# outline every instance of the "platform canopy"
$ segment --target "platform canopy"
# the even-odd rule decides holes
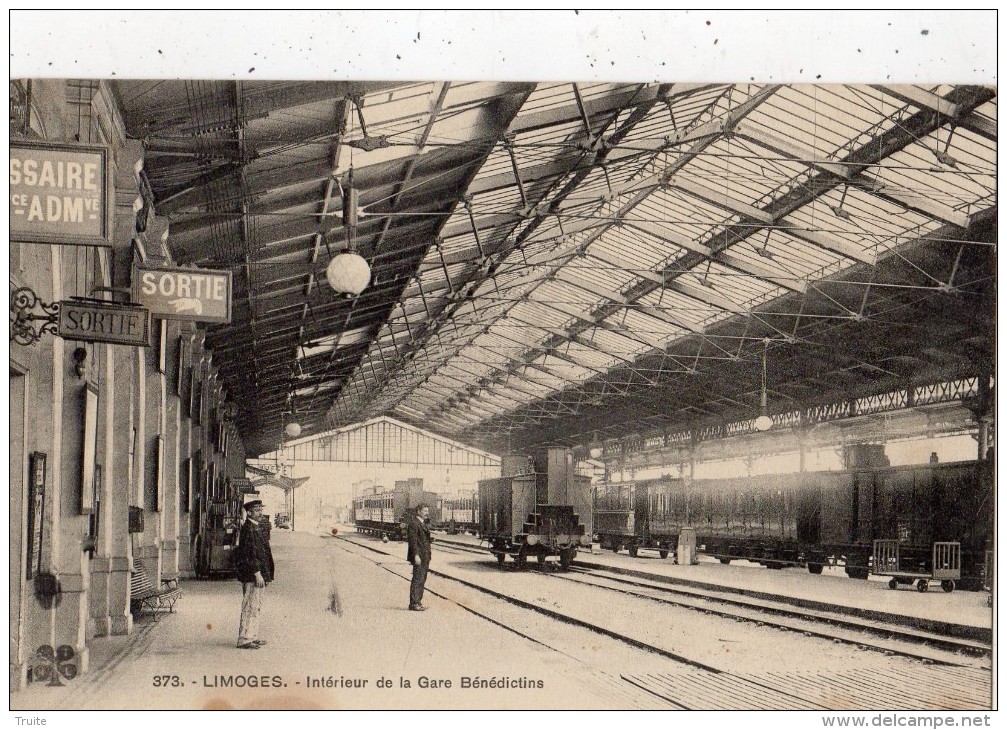
[[[494,452],[550,444],[584,444],[652,429],[692,429],[759,414],[764,372],[769,414],[989,374],[994,350],[997,102],[995,89],[981,86],[805,85],[654,83],[266,82],[114,81],[130,136],[143,140],[156,213],[171,220],[168,246],[176,262],[234,272],[233,322],[209,327],[207,338],[250,455],[273,451],[293,420],[307,436],[386,415]],[[370,283],[358,297],[338,296],[325,279],[329,260],[352,245],[370,264]],[[355,227],[344,226],[344,200],[359,195]]]

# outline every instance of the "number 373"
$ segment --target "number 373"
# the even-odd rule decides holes
[[[179,676],[175,675],[155,675],[153,678],[153,687],[181,687],[181,682]]]

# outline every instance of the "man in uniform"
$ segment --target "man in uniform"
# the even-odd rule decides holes
[[[425,582],[431,558],[431,540],[430,531],[426,521],[429,516],[429,506],[420,503],[409,517],[407,523],[408,547],[407,559],[412,565],[412,577],[410,589],[410,597],[409,610],[422,611],[427,609],[421,603],[424,591]]]
[[[247,517],[241,528],[235,559],[238,580],[242,583],[243,597],[237,648],[242,649],[257,649],[267,643],[258,639],[258,618],[261,606],[262,597],[266,584],[274,579],[274,565],[268,538],[260,525],[263,509],[261,500],[253,500],[244,505]]]

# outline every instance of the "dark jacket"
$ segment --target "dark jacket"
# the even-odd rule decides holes
[[[429,528],[416,514],[411,514],[407,521],[408,550],[407,561],[411,563],[418,554],[422,562],[428,564],[431,559],[431,544],[432,540]]]
[[[238,579],[242,582],[255,582],[255,572],[261,572],[263,578],[267,583],[273,580],[274,574],[274,564],[269,543],[260,526],[247,519],[241,527],[235,558],[235,567]]]

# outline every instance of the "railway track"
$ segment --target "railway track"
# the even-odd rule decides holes
[[[712,586],[700,588],[686,585],[672,585],[656,580],[619,577],[618,570],[596,564],[588,567],[574,565],[568,572],[556,572],[552,563],[543,574],[562,580],[572,580],[607,590],[717,615],[737,621],[749,621],[787,631],[798,631],[806,635],[854,645],[889,655],[893,653],[917,660],[947,665],[961,663],[946,657],[946,653],[977,659],[990,658],[992,653],[992,644],[976,640],[949,636],[881,621],[854,617],[839,613],[806,608],[796,608],[784,602],[748,597]],[[485,550],[466,544],[439,540],[434,543],[435,547],[459,553],[486,554]],[[922,647],[911,651],[905,644]],[[966,666],[983,666],[967,662]]]
[[[648,710],[691,709],[678,702],[618,677],[604,674],[596,678],[599,690],[620,696],[631,708]],[[515,627],[512,622],[503,620],[475,607],[469,601],[459,601],[427,585],[426,592],[450,603],[457,607],[529,642],[583,665],[582,660],[557,646],[547,638],[535,637],[531,632]],[[345,551],[369,561],[378,567],[408,583],[411,577],[409,572],[393,569],[379,559],[375,559],[357,550],[348,549],[345,545],[351,545],[382,557],[389,557],[389,552],[342,536],[335,537],[335,543]],[[438,571],[430,570],[430,574],[437,575],[489,595],[506,600],[506,596],[497,592],[485,589],[473,583],[444,575]],[[536,608],[511,599],[508,603],[524,608]]]
[[[567,580],[666,604],[696,610],[741,622],[751,622],[785,631],[794,631],[839,643],[844,643],[890,655],[894,654],[933,664],[979,667],[980,663],[963,663],[957,660],[944,658],[941,652],[948,652],[968,657],[989,657],[993,648],[978,643],[864,621],[858,621],[838,616],[819,613],[814,614],[785,607],[768,605],[764,602],[752,602],[708,593],[704,594],[598,574],[596,570],[573,567],[572,574],[549,573],[552,578]],[[911,649],[905,647],[906,642],[924,647]],[[872,638],[865,638],[864,633],[870,633]],[[940,652],[927,651],[929,647]]]
[[[856,709],[832,694],[848,684],[857,684],[855,673],[850,677],[837,675],[819,676],[815,680],[823,685],[824,698],[834,697],[832,701],[814,701],[792,689],[793,677],[769,674],[754,676],[733,673],[588,621],[436,569],[430,569],[431,574],[565,624],[589,630],[640,650],[672,660],[681,668],[672,672],[619,675],[625,682],[674,706],[686,709]],[[633,587],[634,581],[614,581],[615,585],[602,585],[611,577],[594,575],[590,570],[577,570],[572,575],[542,571],[551,579],[565,580],[598,589],[611,590],[636,599],[655,600],[682,608],[692,608],[721,617],[853,645],[914,661],[919,679],[897,672],[881,681],[891,683],[904,682],[907,693],[919,682],[932,681],[932,673],[937,672],[947,680],[958,679],[976,703],[989,702],[982,689],[990,684],[989,672],[968,659],[949,655],[946,649],[942,658],[935,653],[913,651],[898,647],[896,640],[868,643],[861,637],[840,637],[828,632],[810,630],[782,620],[773,622],[754,616],[742,616],[739,611],[714,610],[663,599],[660,593],[653,596],[644,594],[639,586]],[[529,640],[552,649],[548,641],[527,634],[463,603],[451,601],[462,608]],[[436,541],[434,546],[456,553],[486,553],[478,548]],[[341,536],[339,540],[385,558],[390,552]],[[933,700],[920,696],[920,709],[956,709],[952,705],[927,704]],[[410,577],[381,564],[387,570],[407,581]],[[441,593],[431,591],[434,595],[451,600]],[[644,586],[659,591],[663,586]]]

